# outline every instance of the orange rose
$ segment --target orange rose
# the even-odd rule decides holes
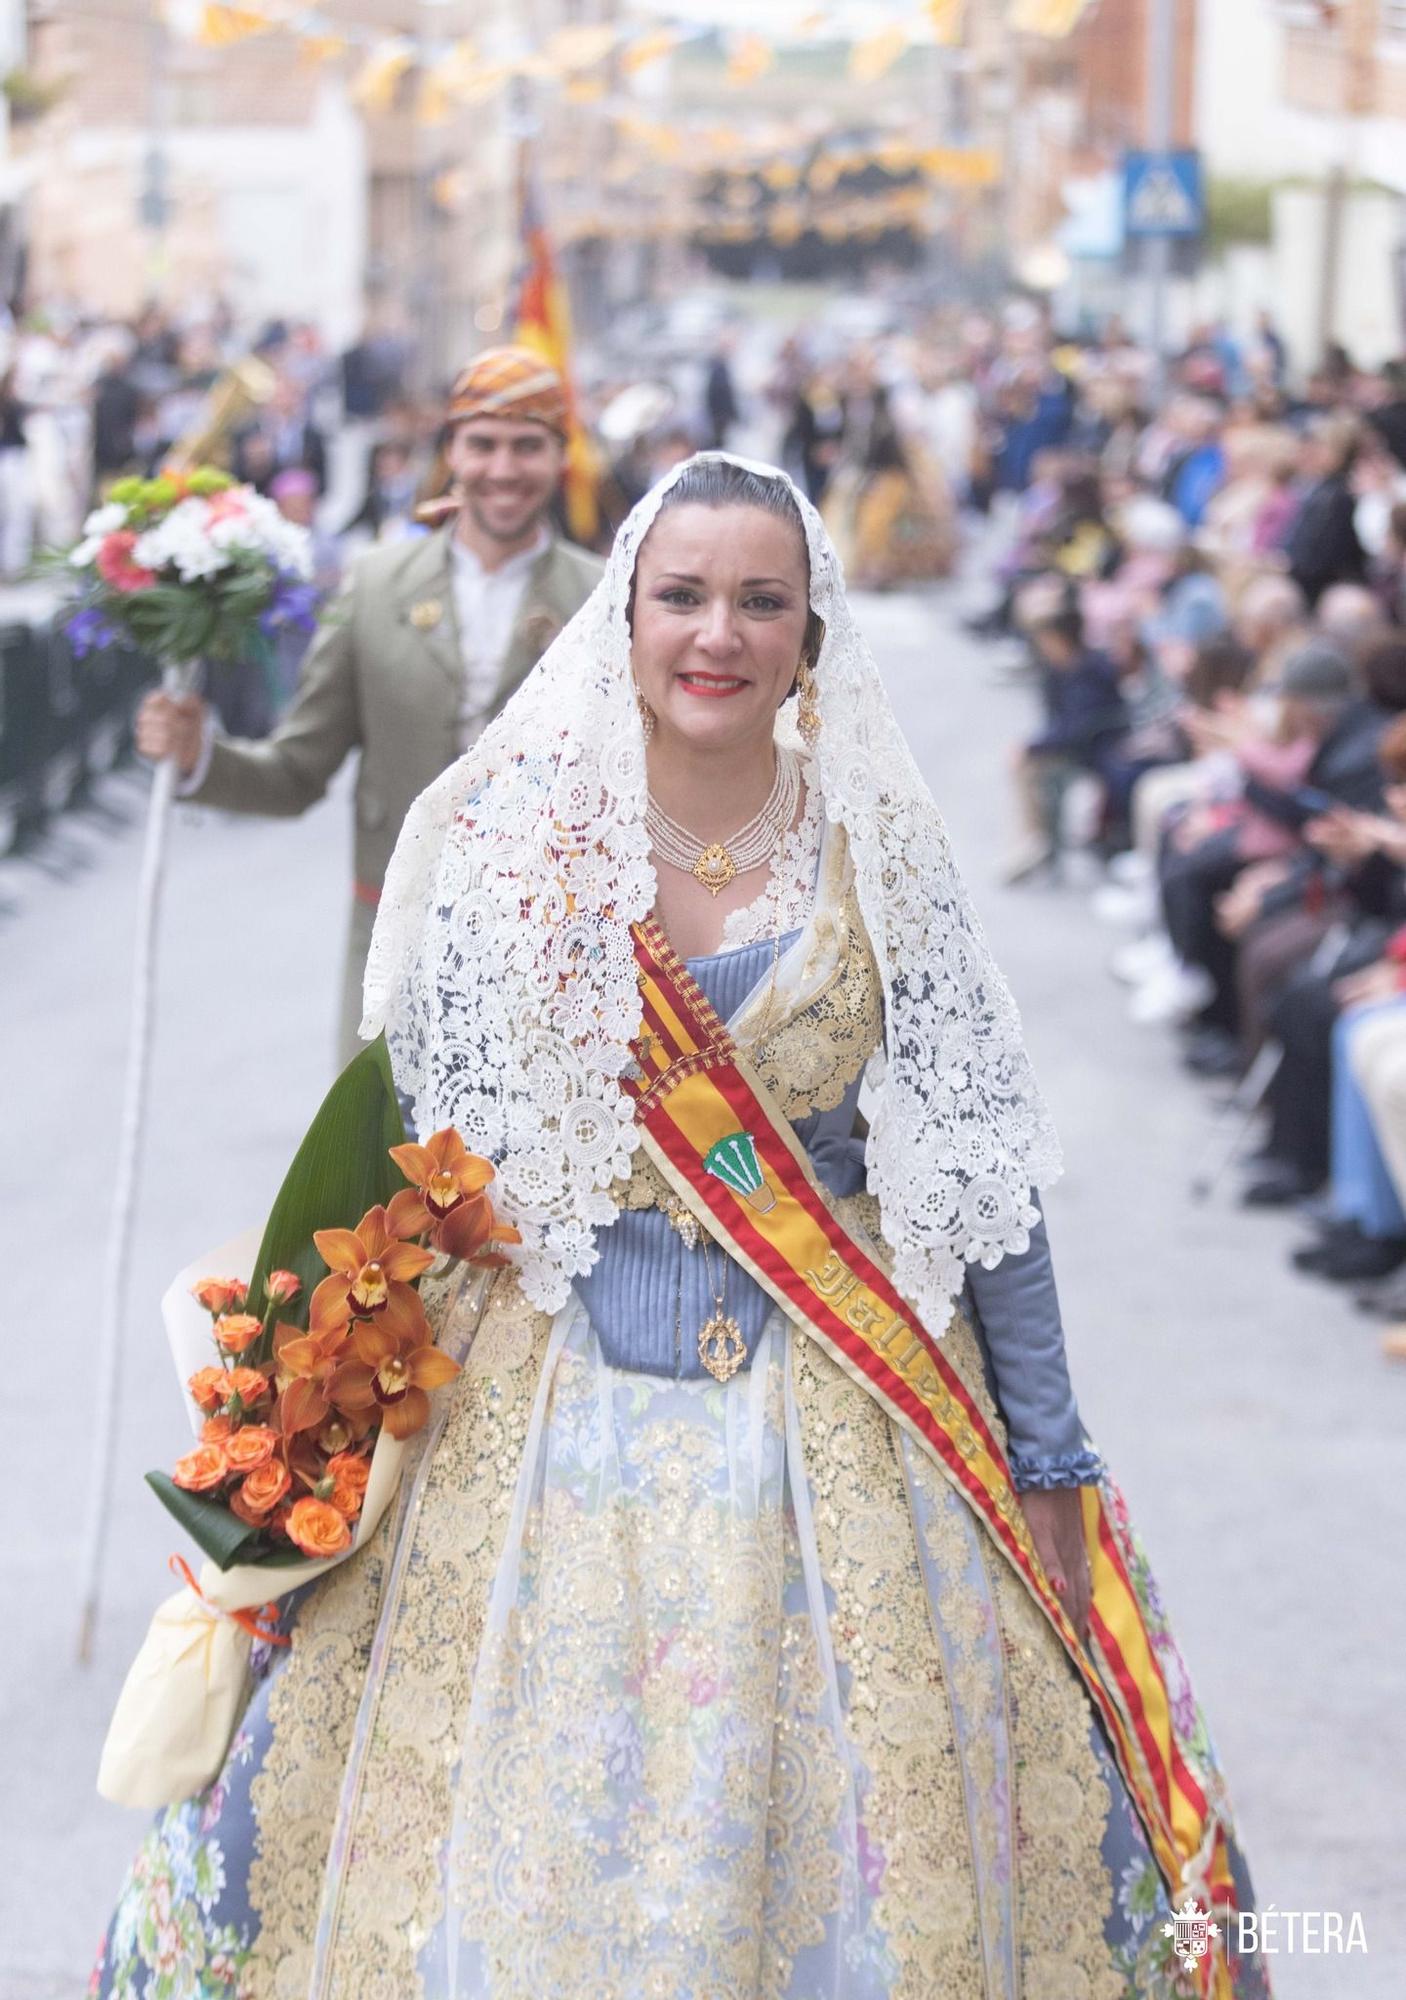
[[[245,1407],[249,1408],[266,1398],[271,1392],[267,1376],[259,1369],[241,1366],[225,1372],[226,1397],[238,1396]]]
[[[187,1386],[188,1392],[199,1408],[208,1413],[216,1409],[228,1393],[224,1386],[226,1379],[225,1372],[216,1366],[207,1366],[197,1371],[188,1379]]]
[[[309,1556],[323,1558],[339,1554],[350,1546],[351,1534],[346,1518],[333,1504],[309,1496],[295,1502],[289,1513],[286,1524],[286,1532],[296,1547]]]
[[[268,1299],[281,1304],[296,1299],[302,1290],[302,1282],[296,1273],[288,1270],[276,1270],[269,1273],[265,1281],[265,1291]]]
[[[343,1481],[361,1494],[365,1493],[369,1480],[369,1459],[362,1453],[342,1451],[329,1458],[326,1470],[336,1481]]]
[[[344,1477],[333,1479],[328,1501],[349,1522],[355,1522],[361,1511],[364,1497],[363,1490]]]
[[[291,1489],[291,1478],[287,1468],[279,1459],[271,1458],[248,1474],[230,1502],[233,1511],[244,1521],[263,1527],[277,1524],[276,1520],[271,1523],[268,1518]]]
[[[202,1443],[220,1443],[229,1437],[233,1428],[232,1420],[227,1414],[221,1413],[208,1417],[200,1433]]]
[[[219,1486],[227,1476],[228,1468],[223,1445],[217,1442],[203,1444],[177,1461],[171,1476],[177,1486],[193,1492],[207,1492]]]
[[[241,1281],[229,1278],[223,1279],[208,1276],[192,1288],[192,1294],[206,1310],[217,1316],[242,1307],[247,1299],[247,1286]]]
[[[262,1320],[254,1315],[244,1314],[224,1314],[216,1319],[213,1331],[216,1342],[225,1351],[231,1353],[242,1353],[259,1338],[263,1329]]]
[[[276,1432],[267,1426],[250,1425],[233,1432],[224,1445],[230,1471],[238,1473],[248,1473],[265,1464],[272,1456],[279,1440]]]

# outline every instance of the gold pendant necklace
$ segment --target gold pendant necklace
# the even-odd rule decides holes
[[[747,1358],[747,1346],[737,1319],[726,1312],[727,1259],[725,1253],[722,1288],[714,1290],[708,1240],[705,1233],[702,1239],[705,1280],[714,1295],[715,1312],[698,1331],[698,1351],[701,1364],[716,1381],[724,1384],[737,1373]]]
[[[715,898],[740,874],[749,872],[772,859],[794,818],[800,791],[800,762],[788,749],[778,750],[774,780],[766,802],[755,816],[724,841],[703,842],[666,814],[651,795],[646,800],[646,827],[654,856],[671,867],[690,874]]]
[[[699,1354],[703,1367],[720,1383],[726,1383],[738,1370],[746,1359],[747,1349],[739,1324],[735,1317],[719,1312],[708,1319],[700,1329],[698,1338]]]
[[[698,882],[716,896],[735,879],[737,868],[726,846],[720,843],[711,843],[700,850],[691,872]]]

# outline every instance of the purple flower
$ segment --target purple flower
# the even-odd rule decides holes
[[[268,636],[274,636],[282,627],[295,626],[308,633],[315,628],[320,593],[315,586],[285,573],[279,573],[271,601],[259,617],[260,629]]]
[[[96,650],[102,650],[114,644],[120,636],[118,630],[98,607],[90,606],[79,610],[68,619],[64,629],[76,659],[83,659]]]

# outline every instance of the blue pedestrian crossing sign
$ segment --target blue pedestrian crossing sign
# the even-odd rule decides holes
[[[1124,226],[1127,239],[1197,237],[1202,232],[1206,214],[1200,155],[1194,149],[1162,152],[1128,152],[1124,158]]]

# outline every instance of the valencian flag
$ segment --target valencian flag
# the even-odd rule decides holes
[[[556,268],[527,147],[524,142],[519,161],[519,209],[523,262],[516,309],[515,340],[541,354],[562,377],[568,406],[567,450],[563,487],[567,525],[574,539],[593,546],[599,531],[596,452],[577,414],[571,365],[571,320],[567,290]]]

